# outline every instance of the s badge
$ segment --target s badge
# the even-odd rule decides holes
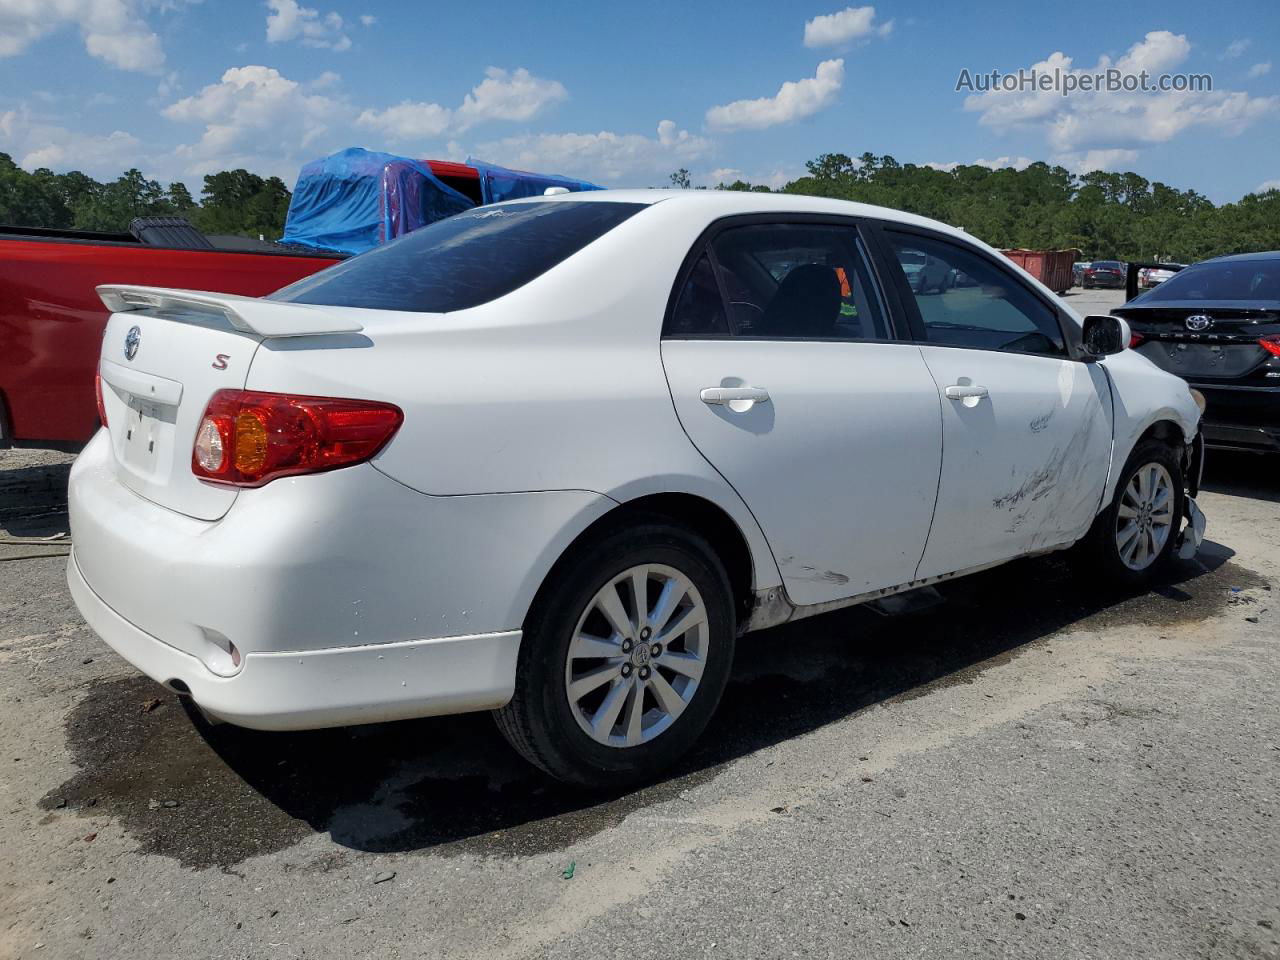
[[[214,361],[211,366],[216,370],[226,370],[228,366],[229,355],[223,354],[217,354]]]

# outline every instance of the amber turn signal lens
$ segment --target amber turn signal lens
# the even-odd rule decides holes
[[[243,475],[255,477],[261,473],[267,462],[268,444],[267,431],[259,414],[251,410],[240,413],[235,420],[235,467]]]

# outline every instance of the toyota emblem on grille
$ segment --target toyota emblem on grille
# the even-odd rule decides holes
[[[1203,331],[1208,329],[1213,326],[1213,320],[1210,316],[1204,315],[1193,315],[1185,318],[1185,326],[1192,331]]]
[[[140,342],[140,327],[135,325],[129,329],[126,335],[124,343],[124,354],[127,360],[132,361],[135,357],[138,351]]]

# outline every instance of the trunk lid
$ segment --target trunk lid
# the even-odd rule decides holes
[[[1132,331],[1143,338],[1136,350],[1162,368],[1185,378],[1220,380],[1248,377],[1272,356],[1258,342],[1261,337],[1280,333],[1280,311],[1265,308],[1209,306],[1193,303],[1165,303],[1158,307],[1140,307],[1130,306],[1112,311],[1128,322]]]
[[[195,436],[210,399],[217,390],[244,388],[254,354],[264,339],[360,331],[359,324],[337,318],[322,308],[242,297],[156,288],[107,285],[97,289],[112,315],[105,330],[99,368],[104,408],[119,482],[141,497],[202,521],[220,519],[235,501],[239,488],[205,482],[192,474],[191,461]]]

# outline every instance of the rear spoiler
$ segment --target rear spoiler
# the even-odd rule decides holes
[[[259,298],[155,287],[107,284],[97,286],[96,290],[107,309],[114,313],[144,310],[161,314],[194,315],[224,319],[236,329],[267,338],[306,336],[360,332],[364,327],[359,323],[315,306],[268,300]]]
[[[1139,274],[1142,269],[1166,269],[1176,273],[1185,268],[1183,264],[1156,262],[1131,262],[1127,264],[1126,281],[1126,303],[1136,298],[1139,292],[1138,281]]]

